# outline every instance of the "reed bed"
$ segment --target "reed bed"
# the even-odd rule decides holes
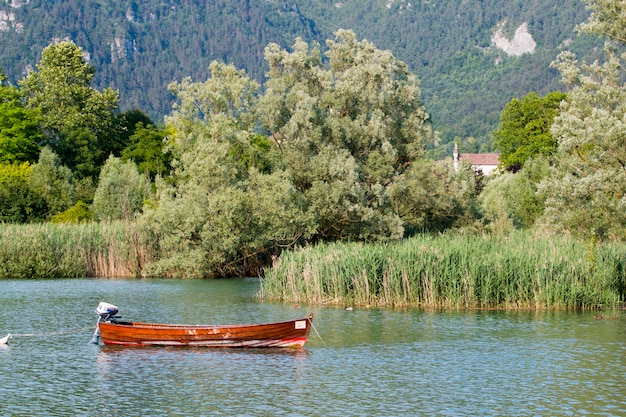
[[[293,303],[404,307],[482,309],[589,309],[617,307],[625,298],[626,245],[617,244],[589,246],[566,238],[535,238],[523,232],[506,238],[433,235],[422,235],[398,243],[376,244],[325,244],[284,253],[265,274],[260,293],[261,298]]]
[[[110,223],[54,224],[50,223],[21,225],[0,224],[0,278],[115,277],[129,277],[139,275],[149,256],[146,243],[140,232],[131,224],[120,222]]]

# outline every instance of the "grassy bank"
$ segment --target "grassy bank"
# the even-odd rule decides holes
[[[396,243],[378,244],[339,243],[319,245],[283,254],[265,274],[260,294],[265,299],[293,303],[404,307],[445,308],[595,309],[616,307],[626,299],[626,244],[607,244],[591,245],[566,238],[536,238],[520,232],[506,238],[422,235]],[[139,276],[151,256],[145,237],[133,224],[116,223],[0,225],[0,278],[115,277]]]
[[[128,277],[138,275],[147,259],[146,246],[133,226],[121,223],[47,224],[18,225],[4,224],[0,225],[0,278],[45,278],[94,276],[95,277]]]
[[[321,245],[294,252],[284,253],[267,272],[262,285],[261,296],[266,299],[294,303],[303,303],[372,306],[408,306],[432,308],[590,309],[604,307],[617,307],[625,296],[626,245],[618,244],[591,246],[565,238],[540,239],[521,233],[506,238],[446,236],[419,236],[399,243],[374,245],[358,244],[341,244]]]

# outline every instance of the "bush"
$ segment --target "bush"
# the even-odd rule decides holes
[[[94,218],[93,213],[89,210],[89,206],[83,201],[78,201],[74,206],[63,212],[54,215],[52,219],[52,223],[82,223],[90,221]]]

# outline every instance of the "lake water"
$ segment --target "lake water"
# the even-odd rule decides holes
[[[0,416],[459,416],[626,416],[626,319],[623,312],[595,313],[474,311],[468,312],[437,312],[408,310],[346,309],[261,303],[254,296],[258,288],[257,280],[0,280],[0,334],[17,333],[8,346],[0,347]],[[221,324],[276,321],[303,317],[313,312],[315,329],[303,350],[248,350],[196,348],[135,348],[100,346],[89,344],[97,316],[93,311],[101,300],[117,305],[124,319],[161,322]],[[595,319],[594,314],[609,314],[609,318]]]

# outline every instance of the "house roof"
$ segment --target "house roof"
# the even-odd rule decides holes
[[[465,160],[469,162],[473,165],[495,165],[495,166],[499,165],[499,154],[495,153],[474,154],[466,153],[460,153],[459,156],[459,160]]]

